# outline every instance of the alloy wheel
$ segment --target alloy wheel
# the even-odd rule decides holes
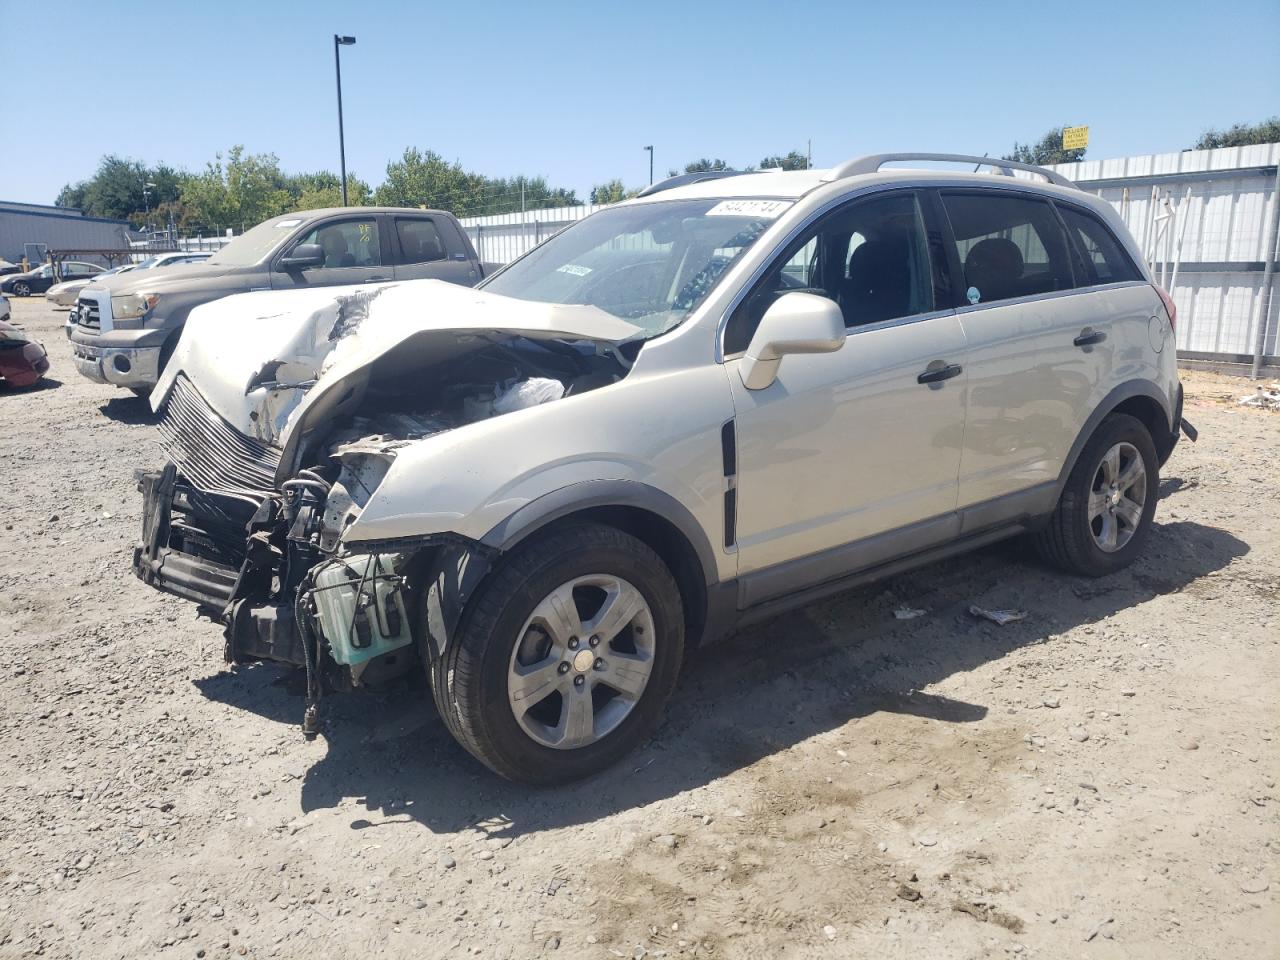
[[[635,585],[611,574],[593,574],[572,579],[556,588],[538,604],[526,622],[512,652],[508,673],[508,700],[514,716],[525,733],[544,746],[564,750],[586,747],[608,735],[632,712],[647,688],[654,662],[654,621],[649,605]]]
[[[1127,442],[1119,442],[1111,447],[1102,458],[1095,472],[1088,502],[1088,521],[1095,544],[1104,552],[1113,553],[1124,548],[1130,541],[1141,524],[1148,494],[1147,474],[1143,458],[1135,446]]]

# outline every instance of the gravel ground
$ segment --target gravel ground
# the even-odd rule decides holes
[[[967,957],[1272,957],[1280,930],[1279,806],[1280,601],[1280,415],[1233,404],[1249,385],[1222,377],[1188,376],[1188,416],[1202,431],[1199,445],[1182,444],[1165,470],[1156,528],[1144,560],[1107,581],[1082,581],[1046,571],[1012,543],[891,580],[791,614],[692,658],[660,734],[613,771],[568,789],[533,790],[500,782],[451,743],[420,683],[328,700],[325,733],[310,744],[300,736],[301,688],[294,676],[270,666],[226,669],[219,629],[133,579],[128,558],[140,524],[132,471],[160,462],[151,415],[142,401],[78,377],[56,313],[42,301],[14,301],[15,319],[48,343],[54,365],[43,389],[0,392],[0,640],[7,654],[0,670],[0,957],[196,957]],[[1001,627],[969,615],[969,605],[1027,610],[1025,621]],[[906,621],[893,615],[902,604],[926,612]]]

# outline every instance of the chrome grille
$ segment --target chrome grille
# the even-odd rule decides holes
[[[166,453],[184,477],[199,490],[259,502],[275,488],[274,477],[281,452],[262,442],[245,436],[231,426],[214,410],[185,376],[179,374],[167,399],[158,424]]]
[[[100,329],[100,310],[98,302],[92,299],[82,297],[77,300],[76,311],[77,311],[76,322],[79,326],[91,329]]]

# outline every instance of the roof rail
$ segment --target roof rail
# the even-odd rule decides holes
[[[719,171],[704,171],[673,176],[650,185],[638,193],[637,197],[646,197],[663,191],[698,182],[740,175],[751,171],[721,170]]]
[[[1059,174],[1040,166],[996,158],[940,153],[886,153],[857,157],[840,164],[830,170],[824,179],[831,181],[853,176],[878,172],[886,163],[901,161],[935,161],[969,163],[996,168],[1002,175],[1013,176],[1014,169],[1034,173],[1059,186],[1075,188],[1076,184]]]

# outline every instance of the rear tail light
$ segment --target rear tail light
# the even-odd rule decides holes
[[[1177,311],[1176,306],[1170,295],[1159,285],[1153,285],[1165,308],[1169,318],[1170,328],[1176,332],[1176,321]]]

